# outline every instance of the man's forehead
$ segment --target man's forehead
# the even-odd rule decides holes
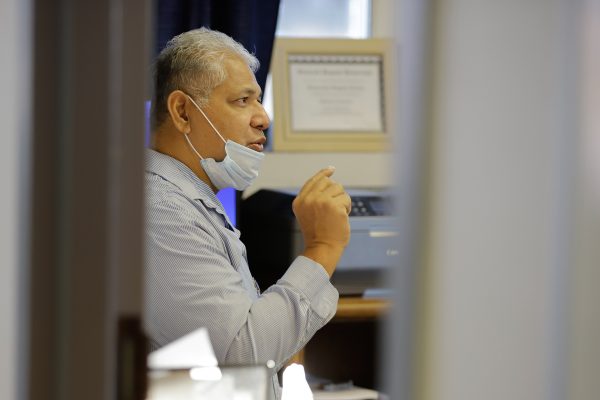
[[[259,85],[258,85],[254,74],[247,64],[240,59],[234,57],[234,59],[225,59],[225,65],[227,72],[227,79],[220,85],[215,88],[215,90],[221,88],[241,94],[252,95],[256,95],[260,96],[262,91]]]

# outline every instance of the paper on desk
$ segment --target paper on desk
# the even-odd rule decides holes
[[[148,368],[156,370],[181,369],[189,369],[197,367],[208,367],[217,366],[217,360],[212,347],[206,328],[201,328],[180,338],[153,352],[148,356],[147,363]]]
[[[379,396],[378,392],[374,390],[357,387],[354,387],[350,389],[330,391],[318,390],[313,390],[313,396],[314,400],[377,400]]]

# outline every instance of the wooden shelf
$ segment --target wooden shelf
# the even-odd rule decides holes
[[[353,297],[340,297],[336,314],[335,314],[334,319],[377,318],[384,315],[390,307],[390,301],[386,299]]]

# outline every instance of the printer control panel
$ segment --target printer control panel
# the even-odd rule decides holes
[[[391,207],[389,198],[378,196],[351,196],[351,210],[350,217],[379,216],[391,215]]]

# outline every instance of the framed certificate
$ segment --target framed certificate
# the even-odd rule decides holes
[[[273,150],[278,151],[378,151],[386,149],[389,137],[390,95],[388,87],[392,87],[390,73],[391,51],[389,41],[381,39],[305,39],[277,38],[272,65],[274,104]]]

